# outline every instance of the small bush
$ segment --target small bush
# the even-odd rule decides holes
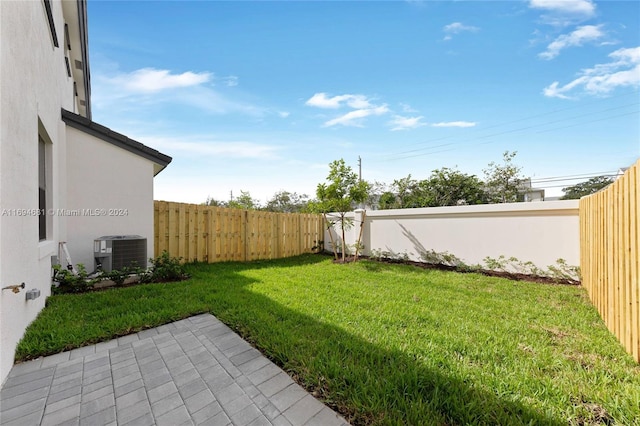
[[[170,256],[166,250],[162,254],[154,259],[150,259],[152,266],[145,274],[141,276],[141,282],[158,282],[179,281],[189,278],[184,266],[181,262],[182,258],[174,257]]]
[[[116,286],[122,286],[127,278],[134,274],[141,276],[144,275],[145,271],[139,267],[132,266],[128,267],[124,267],[118,270],[113,270],[107,273],[103,273],[100,277],[100,279],[109,280],[113,281]]]
[[[80,293],[88,291],[93,287],[94,281],[88,278],[87,272],[83,264],[77,264],[77,275],[68,269],[64,269],[61,265],[53,265],[53,281],[59,285],[52,285],[52,294],[73,293]]]

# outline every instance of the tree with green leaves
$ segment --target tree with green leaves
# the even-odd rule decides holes
[[[391,186],[391,190],[381,194],[380,209],[397,209],[421,207],[424,205],[424,188],[421,184],[421,182],[412,178],[411,173],[408,176],[403,178],[394,180]]]
[[[367,199],[370,188],[370,184],[359,179],[357,174],[347,165],[343,159],[339,159],[329,164],[330,170],[326,182],[318,184],[316,192],[317,200],[313,205],[318,211],[322,213],[325,221],[330,231],[329,235],[331,239],[335,259],[338,260],[337,248],[332,236],[331,229],[336,223],[340,225],[342,239],[341,243],[342,261],[345,262],[347,249],[345,238],[345,230],[352,224],[345,215],[350,212],[360,203]],[[338,215],[329,217],[327,213],[332,213]]]
[[[393,192],[389,191],[384,191],[380,196],[378,200],[378,208],[382,210],[391,209],[396,208],[397,203],[396,196]]]
[[[564,200],[575,199],[579,199],[584,196],[590,195],[606,187],[614,182],[614,178],[607,176],[597,176],[578,184],[563,188],[564,196],[560,199]]]
[[[207,197],[206,201],[203,204],[207,206],[222,207],[227,207],[227,203],[223,201],[218,200],[211,197]]]
[[[486,203],[487,197],[482,181],[474,175],[469,175],[454,169],[445,167],[433,171],[429,178],[420,181],[412,179],[411,175],[401,179],[394,180],[392,188],[396,192],[388,191],[381,194],[378,205],[380,209],[452,206],[463,204],[479,204]]]
[[[370,183],[370,188],[368,196],[364,203],[368,207],[372,208],[374,210],[381,209],[380,204],[385,202],[382,197],[385,193],[389,191],[388,186],[382,182],[375,181],[372,183]]]
[[[303,211],[307,203],[309,197],[305,194],[300,195],[295,192],[292,193],[287,191],[281,190],[283,191],[276,192],[273,196],[267,203],[265,207],[265,210],[273,212],[294,213]]]
[[[260,205],[258,200],[252,198],[249,191],[245,191],[241,190],[239,196],[231,200],[227,203],[227,207],[231,208],[235,208],[245,210],[256,210],[260,209]]]
[[[489,163],[488,168],[483,170],[485,175],[485,182],[489,203],[503,203],[516,202],[524,180],[521,174],[521,167],[514,164],[513,160],[517,153],[516,151],[512,152],[506,151],[503,154],[503,164],[493,162]]]
[[[426,180],[421,182],[422,192],[424,200],[424,206],[429,207],[462,205],[467,204],[481,204],[486,203],[487,196],[484,190],[482,181],[475,176],[466,174],[454,169],[445,167],[433,171],[430,177]]]

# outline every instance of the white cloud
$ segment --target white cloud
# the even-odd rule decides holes
[[[580,72],[579,77],[568,83],[562,86],[556,81],[543,89],[544,96],[566,99],[571,98],[570,94],[576,90],[580,89],[587,94],[592,95],[605,95],[619,87],[640,87],[640,47],[626,48],[619,49],[609,54],[612,61],[608,63],[595,65],[593,68],[585,69]]]
[[[591,16],[595,13],[596,5],[590,0],[531,0],[529,4],[530,7],[536,9],[542,9],[554,12]]]
[[[386,104],[378,105],[373,104],[366,95],[356,94],[346,94],[329,97],[325,92],[320,92],[315,94],[305,102],[306,105],[325,109],[337,109],[346,107],[354,109],[353,110],[325,122],[323,127],[331,127],[339,124],[345,126],[363,127],[362,119],[373,115],[377,116],[385,114],[390,111]]]
[[[575,46],[581,46],[587,42],[593,42],[605,36],[605,32],[601,29],[603,25],[587,25],[579,27],[570,33],[561,35],[548,45],[546,50],[538,55],[542,59],[550,60],[558,56],[563,49]]]
[[[281,118],[287,118],[290,114],[290,112],[284,111],[279,111],[278,114]]]
[[[443,31],[448,33],[457,34],[464,31],[478,31],[479,29],[478,27],[465,25],[459,22],[454,22],[443,27]]]
[[[459,22],[454,22],[443,27],[443,31],[447,34],[443,39],[445,41],[451,40],[453,34],[458,34],[462,32],[477,32],[480,28],[473,26],[465,25]]]
[[[142,109],[150,114],[153,110],[172,103],[190,106],[212,114],[240,113],[255,116],[261,116],[265,114],[266,108],[255,105],[242,99],[242,93],[236,94],[232,97],[224,92],[213,87],[213,83],[217,80],[228,86],[237,85],[237,77],[231,76],[218,79],[211,72],[196,73],[189,71],[178,74],[168,70],[161,70],[150,68],[144,68],[129,72],[118,72],[116,66],[108,70],[97,70],[92,77],[92,100],[95,111],[113,111],[116,104],[118,111],[138,111]]]
[[[112,78],[112,82],[120,85],[128,91],[134,93],[153,93],[169,89],[196,86],[200,85],[209,81],[212,77],[212,73],[196,73],[189,71],[179,74],[173,74],[168,70],[159,70],[151,68],[144,68],[128,73],[124,73]]]
[[[423,116],[411,117],[406,117],[395,115],[393,119],[388,123],[392,126],[391,131],[396,131],[412,129],[424,126],[427,124],[422,122]]]
[[[414,113],[418,112],[417,110],[413,108],[408,104],[404,103],[401,103],[399,104],[402,109],[403,112],[408,113]]]
[[[475,122],[459,121],[453,121],[451,122],[444,122],[434,123],[430,125],[433,127],[455,127],[464,128],[477,126]]]
[[[353,108],[367,108],[371,106],[365,95],[359,95],[347,94],[335,96],[329,98],[326,93],[321,92],[315,94],[304,103],[308,106],[330,109],[336,109],[346,105]]]
[[[357,109],[349,112],[336,118],[330,120],[324,123],[324,127],[330,127],[338,124],[346,126],[362,127],[361,119],[372,115],[382,115],[390,111],[386,105],[382,105],[371,108]]]
[[[545,24],[551,25],[557,27],[565,27],[570,25],[574,25],[580,22],[593,17],[596,13],[596,4],[591,0],[530,0],[529,4],[529,8],[541,10],[545,12],[540,17],[540,21]]]
[[[224,82],[226,86],[230,87],[234,87],[238,85],[239,84],[238,81],[239,80],[237,76],[232,76],[234,75],[224,78]]]

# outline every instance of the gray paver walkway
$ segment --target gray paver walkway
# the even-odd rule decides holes
[[[284,372],[212,315],[203,314],[113,340],[15,365],[0,392],[0,424],[5,425],[170,425],[294,425],[348,425],[345,420],[313,397],[297,384]]]

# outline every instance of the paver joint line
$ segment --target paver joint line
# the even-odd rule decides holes
[[[196,316],[108,341],[41,358],[14,366],[0,392],[0,418],[3,424],[145,425],[219,424],[241,426],[275,425],[310,426],[316,424],[330,426],[349,425],[345,420],[297,385],[288,375],[211,314],[201,314]]]

